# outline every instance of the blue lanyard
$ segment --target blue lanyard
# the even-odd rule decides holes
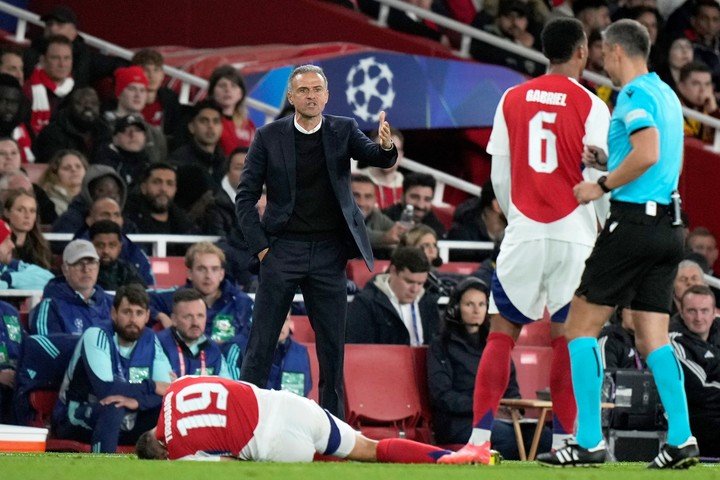
[[[410,304],[411,308],[411,312],[413,323],[413,328],[415,337],[415,341],[416,345],[420,345],[421,343],[419,337],[419,332],[417,319],[414,302]]]

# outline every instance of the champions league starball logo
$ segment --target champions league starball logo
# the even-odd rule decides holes
[[[377,63],[374,57],[369,57],[361,60],[349,70],[347,78],[347,86],[346,95],[348,104],[352,106],[354,115],[366,122],[379,120],[379,112],[392,107],[395,96],[395,92],[392,84],[393,74],[386,63]]]

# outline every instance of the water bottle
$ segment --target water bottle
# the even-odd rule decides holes
[[[412,228],[414,225],[414,206],[409,204],[405,206],[405,207],[401,215],[399,222],[402,226],[408,229]]]

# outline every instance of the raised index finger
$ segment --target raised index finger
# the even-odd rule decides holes
[[[382,128],[385,121],[386,114],[385,111],[381,111],[379,115],[379,129],[381,129]]]

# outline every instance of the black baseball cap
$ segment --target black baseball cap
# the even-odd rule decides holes
[[[116,134],[124,131],[130,126],[136,126],[145,132],[147,131],[145,123],[143,119],[140,115],[135,114],[131,114],[126,116],[118,118],[115,123],[114,132]]]
[[[66,6],[57,6],[47,13],[41,16],[40,18],[43,22],[54,21],[58,23],[71,23],[77,26],[77,16],[73,10]]]

